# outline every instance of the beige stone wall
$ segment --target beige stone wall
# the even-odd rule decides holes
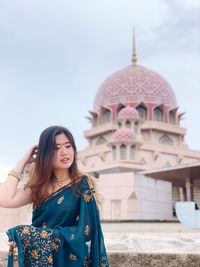
[[[100,192],[103,198],[103,208],[101,212],[102,219],[113,220],[147,219],[172,219],[172,186],[170,182],[161,181],[146,177],[142,175],[135,174],[132,172],[128,172],[124,173],[120,173],[104,174],[100,175],[99,182]]]
[[[30,224],[32,215],[32,209],[30,205],[28,206],[27,206],[15,209],[0,208],[0,232],[5,232],[8,228],[13,227],[20,224]]]

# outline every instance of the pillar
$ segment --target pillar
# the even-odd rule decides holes
[[[192,200],[191,193],[191,184],[190,177],[189,177],[185,179],[186,191],[186,199],[187,201],[191,201]]]
[[[181,187],[178,188],[179,192],[179,197],[180,201],[184,201],[184,195],[183,188]]]

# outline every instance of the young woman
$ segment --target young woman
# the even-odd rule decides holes
[[[44,130],[41,134],[38,146],[33,146],[17,164],[15,168],[9,172],[7,179],[0,188],[0,207],[11,208],[15,208],[29,204],[33,204],[33,216],[31,225],[20,225],[13,228],[9,229],[7,233],[9,238],[10,246],[8,261],[8,267],[14,266],[25,267],[33,266],[42,267],[108,267],[109,265],[107,257],[100,223],[95,190],[91,178],[80,173],[77,168],[76,158],[77,154],[74,139],[72,135],[66,128],[58,126],[53,126]],[[24,188],[17,188],[22,173],[27,164],[32,163],[32,169],[30,173],[30,177]]]

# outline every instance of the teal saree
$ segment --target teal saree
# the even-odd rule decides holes
[[[33,211],[32,225],[20,225],[9,229],[7,233],[10,241],[15,242],[18,249],[18,263],[19,267],[67,267],[110,267],[106,253],[103,236],[101,228],[98,209],[94,198],[93,191],[90,187],[86,176],[84,176],[80,182],[70,187],[63,187],[51,196]],[[12,267],[14,262],[13,249],[11,246],[9,253],[8,260],[8,267]]]

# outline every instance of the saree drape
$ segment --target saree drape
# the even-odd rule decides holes
[[[32,225],[20,225],[9,229],[7,233],[10,241],[14,241],[18,249],[18,263],[19,267],[53,267],[108,267],[109,265],[99,218],[99,212],[94,197],[93,192],[88,183],[87,177],[83,177],[82,181],[71,187],[65,187],[59,190],[45,201],[37,208],[33,212]],[[9,252],[8,263],[8,267],[13,267],[13,249],[11,248]]]

